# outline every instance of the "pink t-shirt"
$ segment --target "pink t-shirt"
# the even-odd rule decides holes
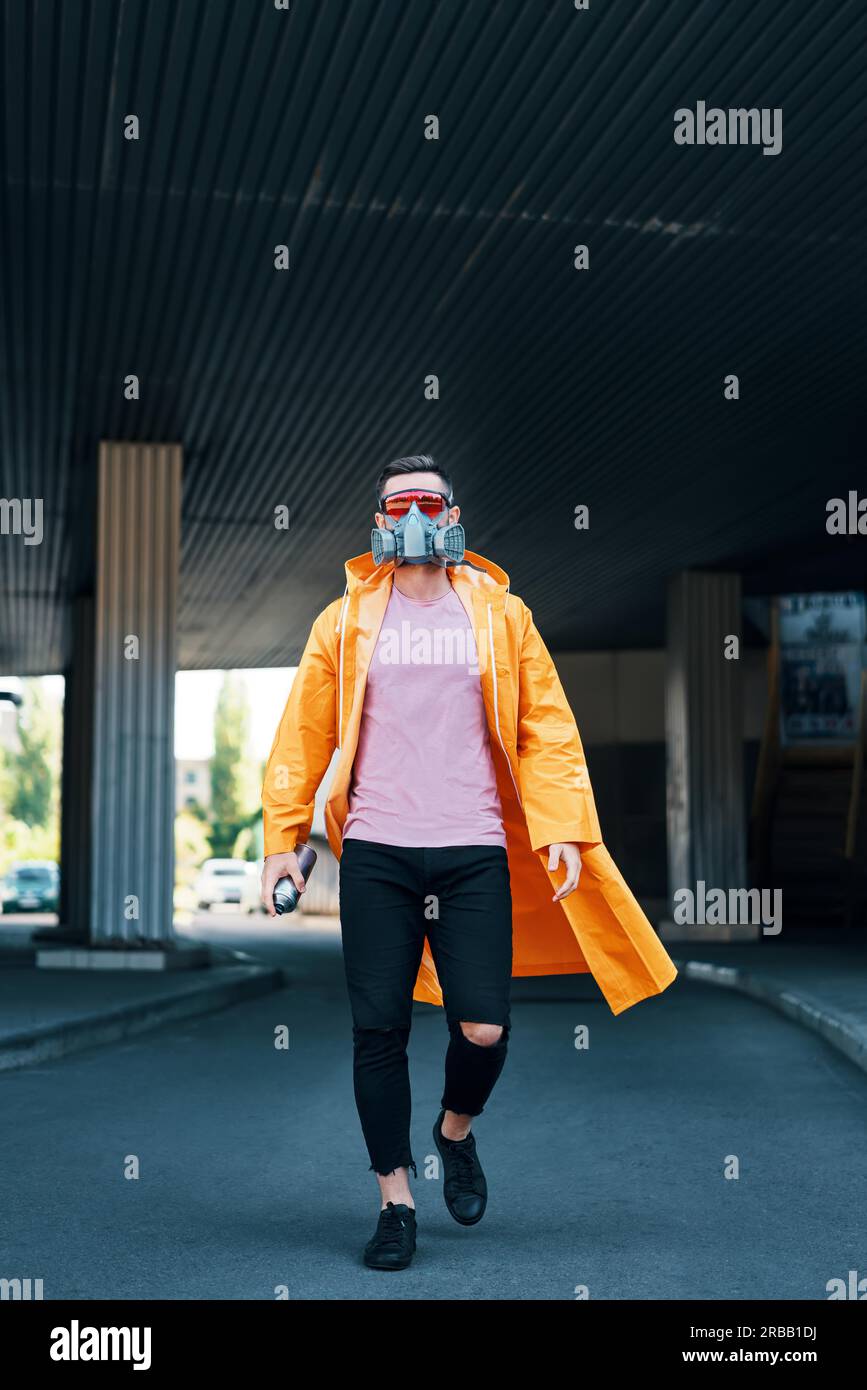
[[[393,585],[369,671],[343,835],[397,846],[436,847],[459,845],[506,844],[480,680],[475,637],[463,604],[453,589],[435,600],[410,599]]]

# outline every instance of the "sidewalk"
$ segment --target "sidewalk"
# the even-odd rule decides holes
[[[860,1068],[867,1072],[867,939],[859,931],[804,929],[746,944],[669,943],[665,946],[684,978],[748,994],[817,1033],[850,1058]]]
[[[205,1013],[286,985],[288,972],[251,962],[243,953],[211,945],[212,965],[205,969],[161,973],[117,971],[36,970],[27,929],[0,927],[0,1071],[110,1042],[183,1018]],[[668,943],[667,948],[683,979],[747,994],[819,1034],[867,1072],[867,939],[856,932],[816,928],[747,944]],[[514,981],[516,1001],[526,990],[545,998],[572,997],[580,980],[595,988],[588,976],[557,976]]]
[[[210,946],[211,966],[172,971],[37,969],[29,929],[15,925],[0,926],[0,1072],[51,1059],[154,1029],[170,1022],[201,1015],[285,986],[284,971],[248,961],[241,952]]]

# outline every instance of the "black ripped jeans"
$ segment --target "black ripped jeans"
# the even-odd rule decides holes
[[[498,845],[456,846],[424,849],[386,845],[350,837],[343,840],[340,863],[340,908],[344,965],[353,1020],[355,1098],[372,1170],[384,1175],[403,1165],[417,1171],[410,1144],[411,1101],[407,1053],[411,1023],[413,991],[427,935],[442,991],[449,1035],[441,1108],[469,1115],[480,1114],[504,1066],[510,1029],[510,995],[512,964],[512,907],[507,851]],[[460,1021],[501,1025],[503,1033],[493,1046],[472,1042],[464,1035]]]

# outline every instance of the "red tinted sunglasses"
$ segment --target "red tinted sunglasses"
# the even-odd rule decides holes
[[[385,514],[396,518],[406,514],[414,501],[423,514],[434,519],[440,516],[443,510],[451,505],[448,498],[444,494],[418,489],[408,489],[380,498],[380,510]]]

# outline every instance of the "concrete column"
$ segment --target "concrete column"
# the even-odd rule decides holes
[[[743,704],[741,659],[726,659],[726,640],[742,637],[740,575],[683,571],[672,578],[668,588],[666,694],[667,808],[670,920],[660,926],[663,940],[753,940],[761,933],[761,923],[732,919],[759,916],[752,906],[745,912],[743,895],[734,899],[732,892],[747,890],[746,846],[743,771]],[[682,889],[693,893],[696,917],[725,915],[724,922],[677,922],[684,915]],[[707,895],[716,890],[725,893],[725,911],[710,907]]]
[[[208,952],[176,950],[173,928],[174,826],[174,700],[182,458],[181,445],[102,442],[99,449],[95,544],[96,573],[93,598],[77,602],[64,746],[68,764],[64,781],[64,888],[62,920],[87,949],[40,952],[39,964],[58,966],[104,964],[157,966],[193,963]]]
[[[174,794],[174,689],[176,666],[176,612],[179,554],[182,447],[102,442],[99,449],[94,624],[94,751],[92,781],[93,841],[89,931],[92,943],[144,937],[156,943],[173,939],[172,910]],[[129,897],[136,898],[139,918],[130,917]]]

